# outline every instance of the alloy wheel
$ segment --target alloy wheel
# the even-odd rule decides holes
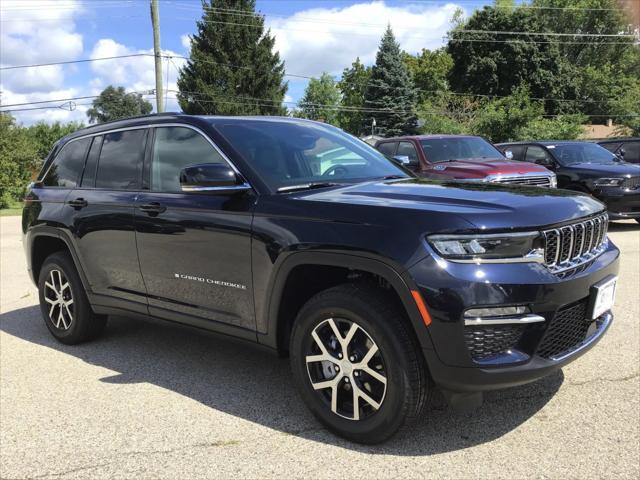
[[[372,415],[381,408],[386,393],[387,383],[386,370],[382,354],[370,335],[358,324],[349,320],[340,318],[329,318],[319,323],[311,333],[311,340],[305,360],[311,385],[322,398],[334,414],[349,420],[362,420]]]
[[[48,305],[49,309],[48,315],[50,321],[56,329],[64,330],[68,330],[71,326],[73,322],[73,297],[70,284],[68,280],[62,271],[53,268],[50,272],[44,288],[44,298]]]

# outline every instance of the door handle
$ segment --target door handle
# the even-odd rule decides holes
[[[139,207],[140,210],[147,213],[151,215],[156,214],[162,213],[166,211],[166,207],[158,202],[149,202],[151,203],[144,204],[140,206]]]
[[[88,206],[88,202],[85,199],[81,198],[77,198],[77,199],[69,201],[68,204],[75,209],[78,210],[87,206]]]

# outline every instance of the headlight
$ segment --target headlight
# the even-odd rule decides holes
[[[557,188],[557,176],[554,174],[550,179],[550,188]]]
[[[619,178],[601,178],[594,180],[594,186],[607,187],[616,187],[621,185],[624,180],[625,179]]]
[[[539,232],[525,232],[519,233],[464,235],[432,235],[427,238],[429,244],[443,257],[453,261],[464,262],[540,262],[544,261],[543,241]]]

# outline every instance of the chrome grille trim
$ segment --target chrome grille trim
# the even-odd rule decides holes
[[[593,218],[574,223],[555,229],[543,230],[543,236],[545,243],[545,264],[548,269],[556,273],[577,267],[595,258],[603,252],[607,244],[607,237],[608,215],[604,213]]]

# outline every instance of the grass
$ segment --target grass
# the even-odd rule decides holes
[[[9,216],[20,216],[22,213],[22,203],[17,201],[10,203],[10,205],[6,208],[4,208],[0,209],[0,217]]]

